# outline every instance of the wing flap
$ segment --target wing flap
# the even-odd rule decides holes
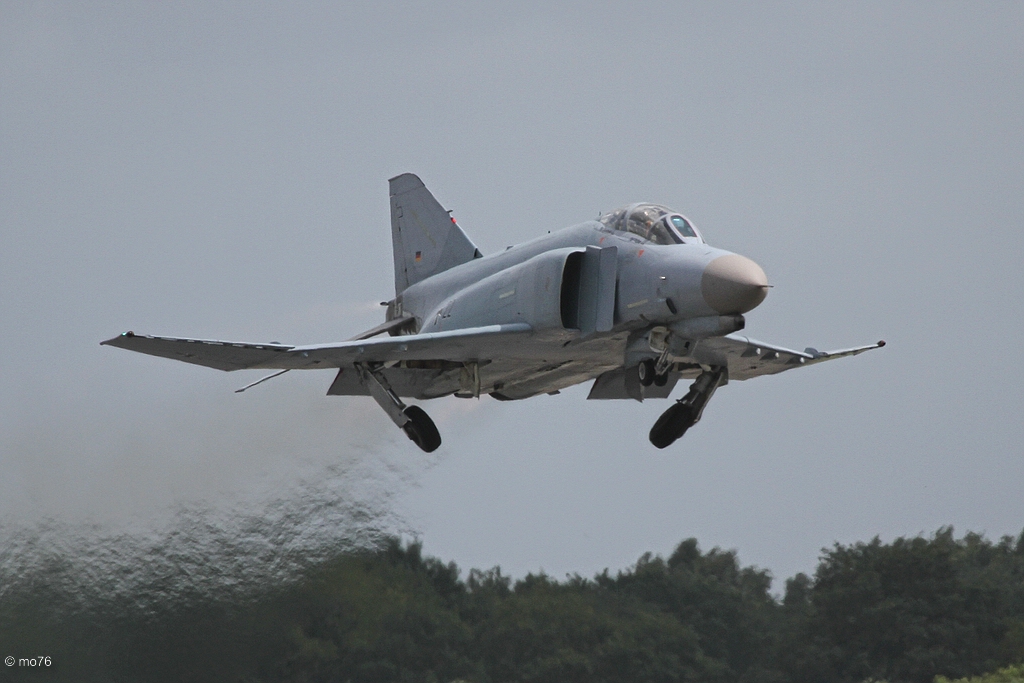
[[[382,371],[393,391],[400,397],[424,400],[454,393],[460,388],[460,372],[451,370],[392,367]],[[369,396],[370,392],[362,383],[356,370],[352,367],[339,369],[338,373],[328,390],[326,395],[355,396]]]
[[[456,362],[468,362],[501,357],[515,357],[518,351],[528,356],[530,347],[521,343],[533,330],[527,323],[514,323],[426,334],[356,340],[330,344],[295,346],[275,344],[259,344],[139,335],[128,332],[100,343],[139,352],[227,371],[246,369],[309,369],[346,367],[355,362],[386,363],[413,360],[444,360]]]

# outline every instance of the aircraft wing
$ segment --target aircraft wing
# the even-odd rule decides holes
[[[884,341],[862,346],[826,352],[808,347],[802,352],[766,343],[736,334],[702,340],[698,343],[692,354],[699,363],[710,365],[724,365],[729,367],[729,380],[743,380],[763,375],[774,374],[788,370],[839,358],[856,355],[885,345]]]
[[[514,356],[517,349],[528,357],[530,345],[523,343],[533,330],[527,323],[503,324],[443,332],[354,340],[330,344],[293,346],[274,343],[262,344],[138,335],[130,331],[100,343],[151,355],[173,359],[226,371],[246,369],[306,369],[346,367],[355,362],[394,362],[406,360],[421,360],[462,362]]]

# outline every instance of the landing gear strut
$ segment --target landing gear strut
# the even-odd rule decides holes
[[[395,424],[400,427],[413,442],[425,452],[433,452],[441,445],[441,437],[433,422],[421,408],[404,404],[391,388],[380,367],[372,367],[356,362],[355,367],[360,376],[360,380],[375,400],[385,411]]]
[[[691,386],[687,394],[664,412],[651,429],[649,436],[651,443],[659,449],[664,449],[683,436],[687,430],[699,421],[705,406],[725,376],[725,368],[713,368],[701,373]]]

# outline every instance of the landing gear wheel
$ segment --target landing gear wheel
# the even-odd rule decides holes
[[[422,409],[414,405],[406,407],[402,412],[410,419],[402,428],[410,439],[425,452],[430,453],[437,449],[441,443],[441,437],[434,423]]]
[[[668,381],[669,377],[668,371],[664,373],[655,375],[653,382],[655,386],[662,387],[666,385]]]
[[[697,421],[692,405],[677,402],[662,414],[651,429],[649,439],[654,446],[660,449],[664,449],[683,436],[688,429]]]
[[[640,362],[637,367],[637,371],[640,384],[643,386],[649,386],[656,381],[655,366],[654,360],[647,359]]]

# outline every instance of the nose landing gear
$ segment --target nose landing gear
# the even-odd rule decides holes
[[[699,421],[705,406],[725,376],[725,368],[713,368],[712,370],[702,372],[690,387],[688,393],[674,404],[660,416],[650,431],[649,438],[652,444],[659,449],[664,449],[683,436],[687,430]]]
[[[659,386],[664,386],[668,383],[669,375],[667,369],[659,373],[657,370],[657,365],[653,359],[645,359],[638,364],[637,369],[637,374],[641,385],[646,387],[652,385]]]

